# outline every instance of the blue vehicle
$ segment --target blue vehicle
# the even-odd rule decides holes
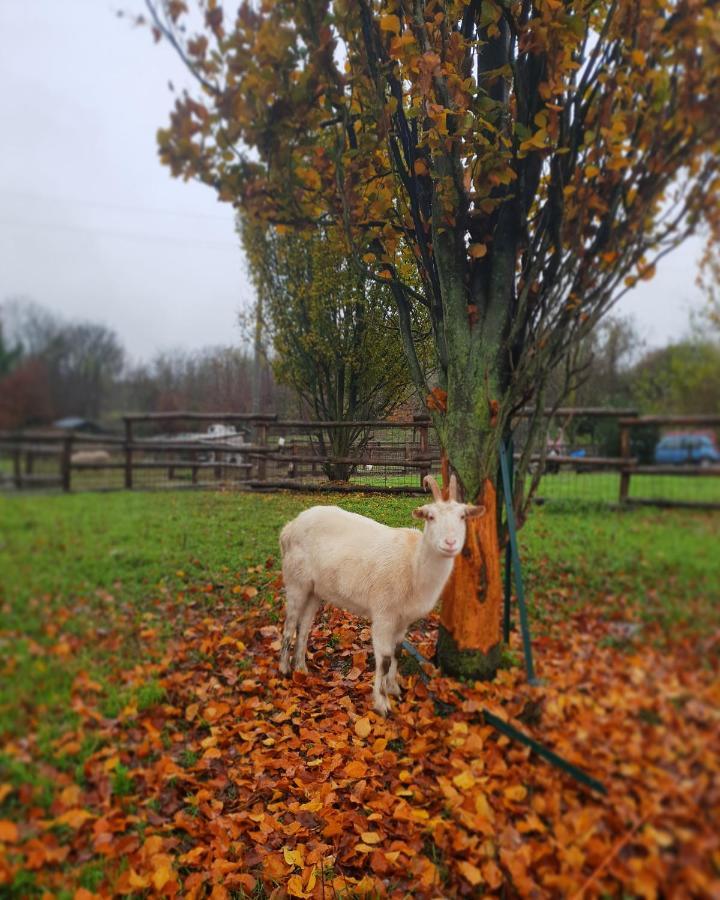
[[[659,465],[676,465],[691,464],[707,466],[720,464],[720,453],[709,436],[701,434],[682,434],[663,437],[656,446],[654,455],[655,463]]]

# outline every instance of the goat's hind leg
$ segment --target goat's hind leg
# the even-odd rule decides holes
[[[304,588],[286,586],[285,620],[282,638],[279,669],[283,675],[289,675],[291,670],[290,659],[293,640],[296,634],[300,617],[308,600],[309,590]]]
[[[297,630],[294,659],[294,670],[300,672],[307,672],[306,657],[307,643],[308,637],[321,602],[314,594],[310,593],[300,614]]]

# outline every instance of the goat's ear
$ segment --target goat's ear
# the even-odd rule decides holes
[[[413,509],[412,514],[413,517],[419,519],[431,519],[432,515],[429,505],[426,505]]]
[[[486,507],[483,505],[471,505],[467,504],[469,505],[465,505],[465,518],[471,518],[478,517],[482,516],[486,514]]]

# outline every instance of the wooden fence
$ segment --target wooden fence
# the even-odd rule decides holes
[[[421,493],[424,475],[439,471],[440,451],[430,419],[419,417],[399,421],[331,422],[280,419],[271,415],[182,412],[124,416],[122,435],[93,435],[43,430],[0,433],[0,486],[13,489],[58,488],[64,491],[230,486],[256,490],[292,489],[402,493]],[[565,449],[548,456],[546,452],[533,454],[531,463],[558,477],[544,476],[539,493],[540,498],[595,499],[627,505],[644,503],[720,508],[720,491],[698,498],[662,496],[661,490],[633,496],[631,486],[665,478],[667,483],[687,485],[686,477],[716,479],[720,472],[720,465],[661,466],[639,461],[633,436],[645,429],[684,428],[720,428],[720,416],[638,416],[635,411],[598,408],[563,408],[546,411],[556,425],[568,427],[574,420],[613,420],[619,430],[620,455],[606,456],[590,451],[580,455]],[[235,427],[237,433],[185,434],[176,432],[179,424],[205,427],[209,424]],[[522,444],[522,419],[530,415],[530,410],[519,413],[516,431],[516,452]],[[341,483],[331,478],[338,470],[350,474]],[[332,446],[350,446],[350,451],[332,453]],[[339,439],[350,430],[354,441]],[[597,479],[576,477],[595,473]]]

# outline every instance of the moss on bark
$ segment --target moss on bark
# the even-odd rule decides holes
[[[486,652],[478,650],[463,650],[459,648],[451,634],[441,625],[439,631],[437,645],[437,660],[443,672],[456,678],[476,680],[490,680],[494,678],[502,658],[502,643],[498,642]]]

